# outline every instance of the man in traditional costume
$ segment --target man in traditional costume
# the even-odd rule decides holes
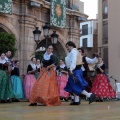
[[[98,61],[98,55],[95,53],[93,56],[93,58],[90,58],[85,55],[84,50],[83,48],[78,48],[78,50],[81,54],[82,56],[82,60],[84,64],[82,66],[83,76],[86,81],[87,81],[88,85],[88,87],[86,89],[87,92],[90,92],[92,87],[92,85],[91,76],[90,76],[95,70],[95,65]]]
[[[84,78],[83,77],[83,73],[81,68],[82,64],[82,57],[78,50],[76,49],[76,45],[71,41],[70,41],[66,43],[66,47],[69,52],[67,56],[66,58],[65,56],[65,60],[68,70],[69,68],[69,76],[67,84],[65,88],[66,91],[70,93],[73,93],[74,97],[74,101],[69,105],[79,105],[80,103],[79,95],[80,96],[82,94],[89,98],[89,104],[93,102],[95,98],[94,94],[90,93],[88,93],[85,89],[88,85],[88,84]]]
[[[88,57],[84,54],[84,49],[80,48],[78,48],[78,50],[81,54],[82,55],[82,59],[83,63],[84,63],[82,67],[83,72],[83,76],[85,79],[89,76],[88,75],[89,70],[90,72],[89,65],[93,65],[97,63],[98,61],[98,55],[96,54],[95,53],[93,57],[95,58],[92,59]]]

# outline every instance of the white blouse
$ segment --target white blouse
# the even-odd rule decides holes
[[[44,57],[45,60],[50,60],[51,55],[53,55],[53,53],[49,54],[46,52],[43,57]]]
[[[69,68],[70,70],[74,70],[76,66],[76,64],[78,52],[76,48],[73,48],[67,55],[65,58],[65,62],[68,69]]]
[[[5,64],[6,62],[5,58],[3,61],[0,56],[0,62],[1,64]]]

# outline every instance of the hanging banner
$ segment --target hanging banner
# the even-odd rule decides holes
[[[0,12],[10,14],[12,14],[12,0],[0,0]]]
[[[53,26],[63,28],[66,26],[66,0],[51,0],[51,11],[50,22],[51,26]]]

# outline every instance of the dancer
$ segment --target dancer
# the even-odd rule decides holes
[[[102,102],[103,102],[104,97],[105,98],[109,98],[109,99],[117,97],[116,96],[116,92],[115,91],[110,84],[110,83],[106,75],[105,74],[105,63],[104,65],[103,61],[101,57],[99,57],[96,71],[97,73],[96,77],[94,79],[92,86],[91,92],[95,94],[97,98],[96,100]]]
[[[42,64],[43,62],[43,66],[42,68],[39,76],[37,81],[36,81],[34,85],[30,96],[30,100],[29,100],[31,104],[29,105],[32,106],[36,106],[38,102],[39,103],[43,104],[47,106],[53,106],[60,105],[60,101],[58,89],[58,85],[55,72],[54,68],[56,63],[56,59],[52,52],[53,52],[53,46],[51,45],[50,44],[47,48],[45,55],[44,53]]]
[[[95,58],[92,58],[92,59],[86,56],[84,52],[84,49],[82,48],[78,48],[78,51],[81,53],[82,57],[83,64],[81,68],[82,68],[83,74],[84,79],[87,81],[88,85],[85,90],[88,92],[90,92],[90,91],[92,87],[92,82],[90,77],[92,77],[88,74],[90,73],[89,65],[92,65],[97,63],[98,59],[98,55],[96,54],[95,53],[93,57]],[[79,96],[84,98],[84,96],[86,100],[86,97],[83,95]]]
[[[81,54],[82,55],[82,59],[83,63],[84,63],[82,67],[83,75],[84,78],[88,78],[89,80],[88,76],[88,72],[91,70],[89,70],[89,66],[87,65],[92,64],[93,64],[97,63],[98,59],[98,55],[96,54],[94,54],[94,58],[92,59],[88,57],[84,54],[84,49],[80,48],[78,48],[78,50]]]
[[[58,68],[56,68],[57,76],[58,84],[59,92],[61,100],[63,100],[68,101],[69,93],[64,90],[64,86],[65,87],[68,80],[67,74],[68,76],[68,70],[63,60],[61,58],[60,60],[60,65],[56,67]]]
[[[83,77],[82,70],[81,71],[82,61],[82,57],[78,50],[76,49],[76,45],[71,41],[70,41],[66,43],[66,47],[69,52],[66,58],[65,57],[66,64],[69,70],[69,76],[67,84],[65,88],[66,91],[72,93],[73,93],[74,97],[74,102],[73,102],[69,105],[78,105],[80,104],[79,95],[82,94],[83,94],[89,98],[89,104],[93,102],[95,97],[94,94],[90,93],[89,94],[86,90],[85,92],[85,88],[89,85],[88,84]]]
[[[34,56],[31,60],[29,65],[28,66],[27,71],[27,75],[25,75],[24,82],[23,81],[24,89],[24,94],[26,99],[29,99],[31,92],[32,89],[34,84],[36,81],[35,75],[36,69],[36,59]]]
[[[23,96],[23,92],[22,81],[20,78],[19,66],[19,62],[20,61],[16,60],[14,62],[14,68],[11,72],[11,78],[12,86],[15,97],[15,98],[19,99],[23,98],[24,94]],[[18,101],[19,101],[19,100],[18,99]]]
[[[10,67],[9,63],[7,63],[5,59],[5,55],[3,52],[0,57],[0,98],[1,102],[10,102],[10,99],[13,98],[14,98],[14,94],[12,90],[12,88],[8,74],[10,74]]]

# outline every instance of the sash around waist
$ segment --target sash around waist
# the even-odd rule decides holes
[[[73,70],[77,70],[81,68],[83,66],[81,65],[76,65],[76,68]],[[70,69],[69,67],[68,69]]]

